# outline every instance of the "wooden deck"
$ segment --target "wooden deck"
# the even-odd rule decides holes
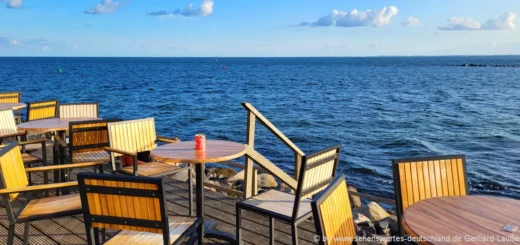
[[[86,236],[82,215],[69,217],[32,222],[31,223],[29,244],[86,244]],[[205,191],[205,207],[207,220],[217,222],[214,229],[235,234],[235,203],[237,200],[216,192]],[[243,210],[243,238],[245,244],[269,244],[269,235],[268,222],[267,218]],[[188,187],[186,183],[174,180],[168,182],[167,190],[168,194],[168,212],[173,215],[177,214],[188,215]],[[306,221],[300,224],[299,231],[299,240],[301,244],[314,244],[313,237],[315,233],[314,229],[314,225],[312,221]],[[275,222],[276,234],[276,244],[291,244],[291,238],[290,226],[284,223]],[[6,244],[8,223],[4,207],[0,210],[0,244]],[[14,244],[22,244],[23,231],[23,224],[16,225],[15,240]],[[227,244],[227,242],[214,239],[204,238],[204,244]],[[33,181],[37,184],[42,182],[42,174],[33,177]],[[51,145],[48,145],[48,157],[50,163],[52,163],[52,158]],[[13,205],[20,205],[21,201],[16,201]],[[106,231],[110,235],[117,231]],[[49,179],[52,180],[52,173],[49,172]],[[38,156],[41,152],[31,153]],[[82,171],[93,171],[89,168]],[[39,197],[43,194],[32,194]],[[3,200],[1,203],[3,207]]]

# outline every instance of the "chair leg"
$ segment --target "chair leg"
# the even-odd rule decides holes
[[[269,217],[269,225],[270,235],[269,233],[270,237],[270,245],[274,245],[275,243],[275,236],[274,238],[275,232],[274,219],[275,218]]]
[[[15,224],[9,224],[8,233],[7,241],[7,245],[12,245],[14,240],[14,234]]]
[[[242,221],[241,213],[241,209],[238,204],[237,206],[236,204],[236,241],[237,245],[242,245],[242,233],[241,229]]]
[[[30,224],[31,223],[28,222],[24,223],[24,232],[23,241],[23,245],[28,245],[29,239],[29,232]]]
[[[193,181],[192,172],[193,174],[192,166],[190,165],[188,165],[188,175],[189,193],[189,216],[195,216],[194,208],[193,205]]]
[[[298,245],[298,233],[297,231],[298,229],[296,224],[291,224],[292,234],[292,244],[294,245]]]

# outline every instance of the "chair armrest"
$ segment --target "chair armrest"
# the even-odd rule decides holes
[[[105,147],[104,150],[109,152],[122,154],[124,155],[137,156],[137,153],[134,153],[130,152],[117,149],[109,147]]]
[[[82,168],[96,166],[102,165],[105,163],[100,161],[101,162],[90,162],[71,164],[56,165],[50,166],[35,167],[29,168],[24,169],[27,173],[34,172],[46,171],[57,170],[69,169],[78,168]]]
[[[18,188],[0,189],[0,195],[7,194],[19,193],[28,192],[38,191],[54,189],[59,188],[64,188],[73,187],[78,185],[78,181],[72,181],[74,182],[57,183],[41,185],[30,186]]]
[[[4,135],[0,136],[0,140],[1,139],[12,137],[23,136],[25,135],[25,132],[18,132],[16,133],[11,134],[7,135]]]
[[[180,139],[178,137],[170,138],[161,136],[157,136],[156,142],[157,141],[167,143],[175,143],[180,142]]]
[[[42,142],[45,143],[45,139],[43,138],[39,139],[32,140],[24,141],[19,142],[19,145],[23,145],[36,144],[41,144]]]
[[[59,143],[60,147],[65,148],[69,147],[68,146],[66,142],[57,135],[54,136],[55,141]]]

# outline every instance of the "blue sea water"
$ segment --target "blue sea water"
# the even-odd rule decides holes
[[[22,100],[26,102],[56,98],[63,102],[99,101],[102,118],[119,117],[127,119],[155,117],[158,132],[163,135],[179,137],[183,140],[191,140],[196,133],[205,133],[209,139],[223,139],[244,142],[247,116],[240,102],[250,102],[303,150],[306,154],[337,143],[343,144],[339,170],[347,175],[349,183],[356,185],[360,191],[393,198],[391,159],[448,154],[466,154],[471,192],[520,198],[520,67],[520,56],[491,56],[487,57],[391,57],[357,58],[217,58],[106,58],[0,58],[0,91],[22,91]],[[256,144],[257,150],[292,174],[293,153],[258,123]],[[462,64],[487,64],[487,67],[461,67]],[[58,73],[60,67],[64,73]]]

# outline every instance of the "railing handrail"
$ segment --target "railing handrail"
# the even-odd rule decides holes
[[[242,103],[241,103],[244,108],[255,115],[258,120],[269,130],[287,146],[295,153],[300,154],[298,155],[303,156],[306,154],[298,147],[288,138],[279,130],[274,125],[249,103],[245,102],[244,102]]]

